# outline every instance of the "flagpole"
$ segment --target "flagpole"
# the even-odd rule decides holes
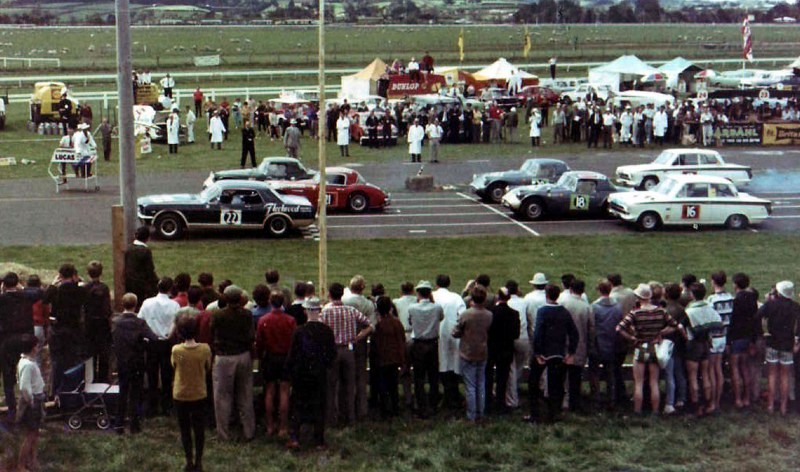
[[[319,297],[324,297],[327,293],[327,265],[328,261],[327,248],[327,234],[326,207],[327,203],[326,192],[326,142],[318,131],[319,188],[318,199],[318,220],[319,238],[318,257]],[[319,0],[319,70],[318,74],[319,90],[319,109],[318,118],[321,125],[317,128],[322,131],[323,125],[327,123],[327,110],[325,102],[325,31],[324,27],[325,17],[325,0]]]

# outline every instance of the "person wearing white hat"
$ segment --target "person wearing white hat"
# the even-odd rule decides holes
[[[771,414],[774,410],[775,399],[778,379],[780,379],[780,409],[782,416],[787,414],[790,375],[794,361],[793,357],[800,349],[800,345],[797,341],[800,334],[800,304],[794,301],[794,286],[792,282],[784,280],[775,285],[776,296],[764,303],[758,312],[758,318],[766,321],[766,361],[768,365],[768,402],[767,409]]]
[[[289,157],[298,158],[301,144],[300,137],[301,139],[301,133],[297,125],[296,119],[290,119],[290,126],[285,129],[283,139],[285,148]]]
[[[621,336],[634,344],[633,368],[634,384],[634,413],[642,414],[643,390],[645,378],[649,374],[650,397],[653,414],[658,414],[660,406],[659,376],[660,368],[655,353],[655,346],[662,341],[662,337],[673,332],[679,325],[664,309],[651,303],[652,293],[649,284],[641,284],[633,291],[638,299],[638,307],[626,314],[615,329]]]
[[[620,134],[620,142],[622,145],[629,146],[631,143],[632,132],[633,116],[631,112],[631,107],[629,103],[625,108],[625,109],[620,116],[619,120],[621,125]]]
[[[82,123],[77,126],[78,131],[73,137],[73,142],[76,154],[80,159],[79,163],[74,166],[77,177],[91,177],[91,160],[96,148],[96,144],[89,130],[90,126],[86,123]]]

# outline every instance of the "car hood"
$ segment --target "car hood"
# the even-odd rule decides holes
[[[561,190],[566,190],[566,189],[555,184],[551,183],[546,183],[542,184],[534,184],[514,187],[510,190],[517,191],[521,190],[527,193],[537,193],[541,194]]]
[[[153,195],[141,197],[137,200],[138,205],[146,205],[144,206],[152,205],[175,204],[190,204],[203,203],[203,202],[199,194],[162,194],[160,195]]]
[[[524,172],[517,170],[508,170],[506,171],[500,171],[484,173],[480,174],[476,174],[474,180],[481,180],[486,178],[490,178],[490,180],[505,179],[522,179],[528,176]]]
[[[631,192],[617,192],[609,195],[609,201],[615,202],[628,205],[662,200],[666,197],[661,194],[649,191],[635,191]]]
[[[261,174],[257,169],[253,168],[247,169],[240,169],[226,170],[214,172],[214,174],[217,180],[222,179],[241,179],[245,180],[253,178]]]
[[[297,189],[314,189],[317,185],[315,181],[308,179],[304,180],[298,180],[294,181],[286,180],[274,180],[267,183],[271,186],[276,189],[282,190]]]
[[[621,166],[617,167],[616,172],[618,174],[624,173],[629,175],[634,174],[658,167],[660,167],[659,165],[649,164],[636,164],[634,165],[629,165]]]

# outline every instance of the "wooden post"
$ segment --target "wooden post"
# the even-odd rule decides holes
[[[325,134],[323,126],[327,123],[327,110],[325,100],[325,45],[324,38],[325,0],[319,0],[319,70],[318,74],[319,88],[319,128],[323,132],[318,134],[318,153],[320,182],[319,186],[318,203],[319,251],[318,255],[319,295],[322,300],[327,296],[327,234],[326,207],[327,203],[326,192],[326,142],[323,136]]]
[[[112,250],[113,272],[114,282],[113,286],[114,298],[114,310],[121,312],[122,308],[121,299],[125,292],[124,268],[125,260],[125,251],[127,244],[127,240],[125,236],[124,209],[122,205],[113,205],[111,214],[112,220]]]

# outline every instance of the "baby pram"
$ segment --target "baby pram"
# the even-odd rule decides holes
[[[93,360],[91,358],[67,370],[64,374],[64,381],[62,390],[57,396],[58,407],[63,414],[69,414],[67,424],[70,429],[77,430],[81,428],[85,420],[89,419],[94,421],[99,429],[106,430],[111,426],[111,418],[109,411],[119,398],[119,386],[110,384],[93,382]]]

